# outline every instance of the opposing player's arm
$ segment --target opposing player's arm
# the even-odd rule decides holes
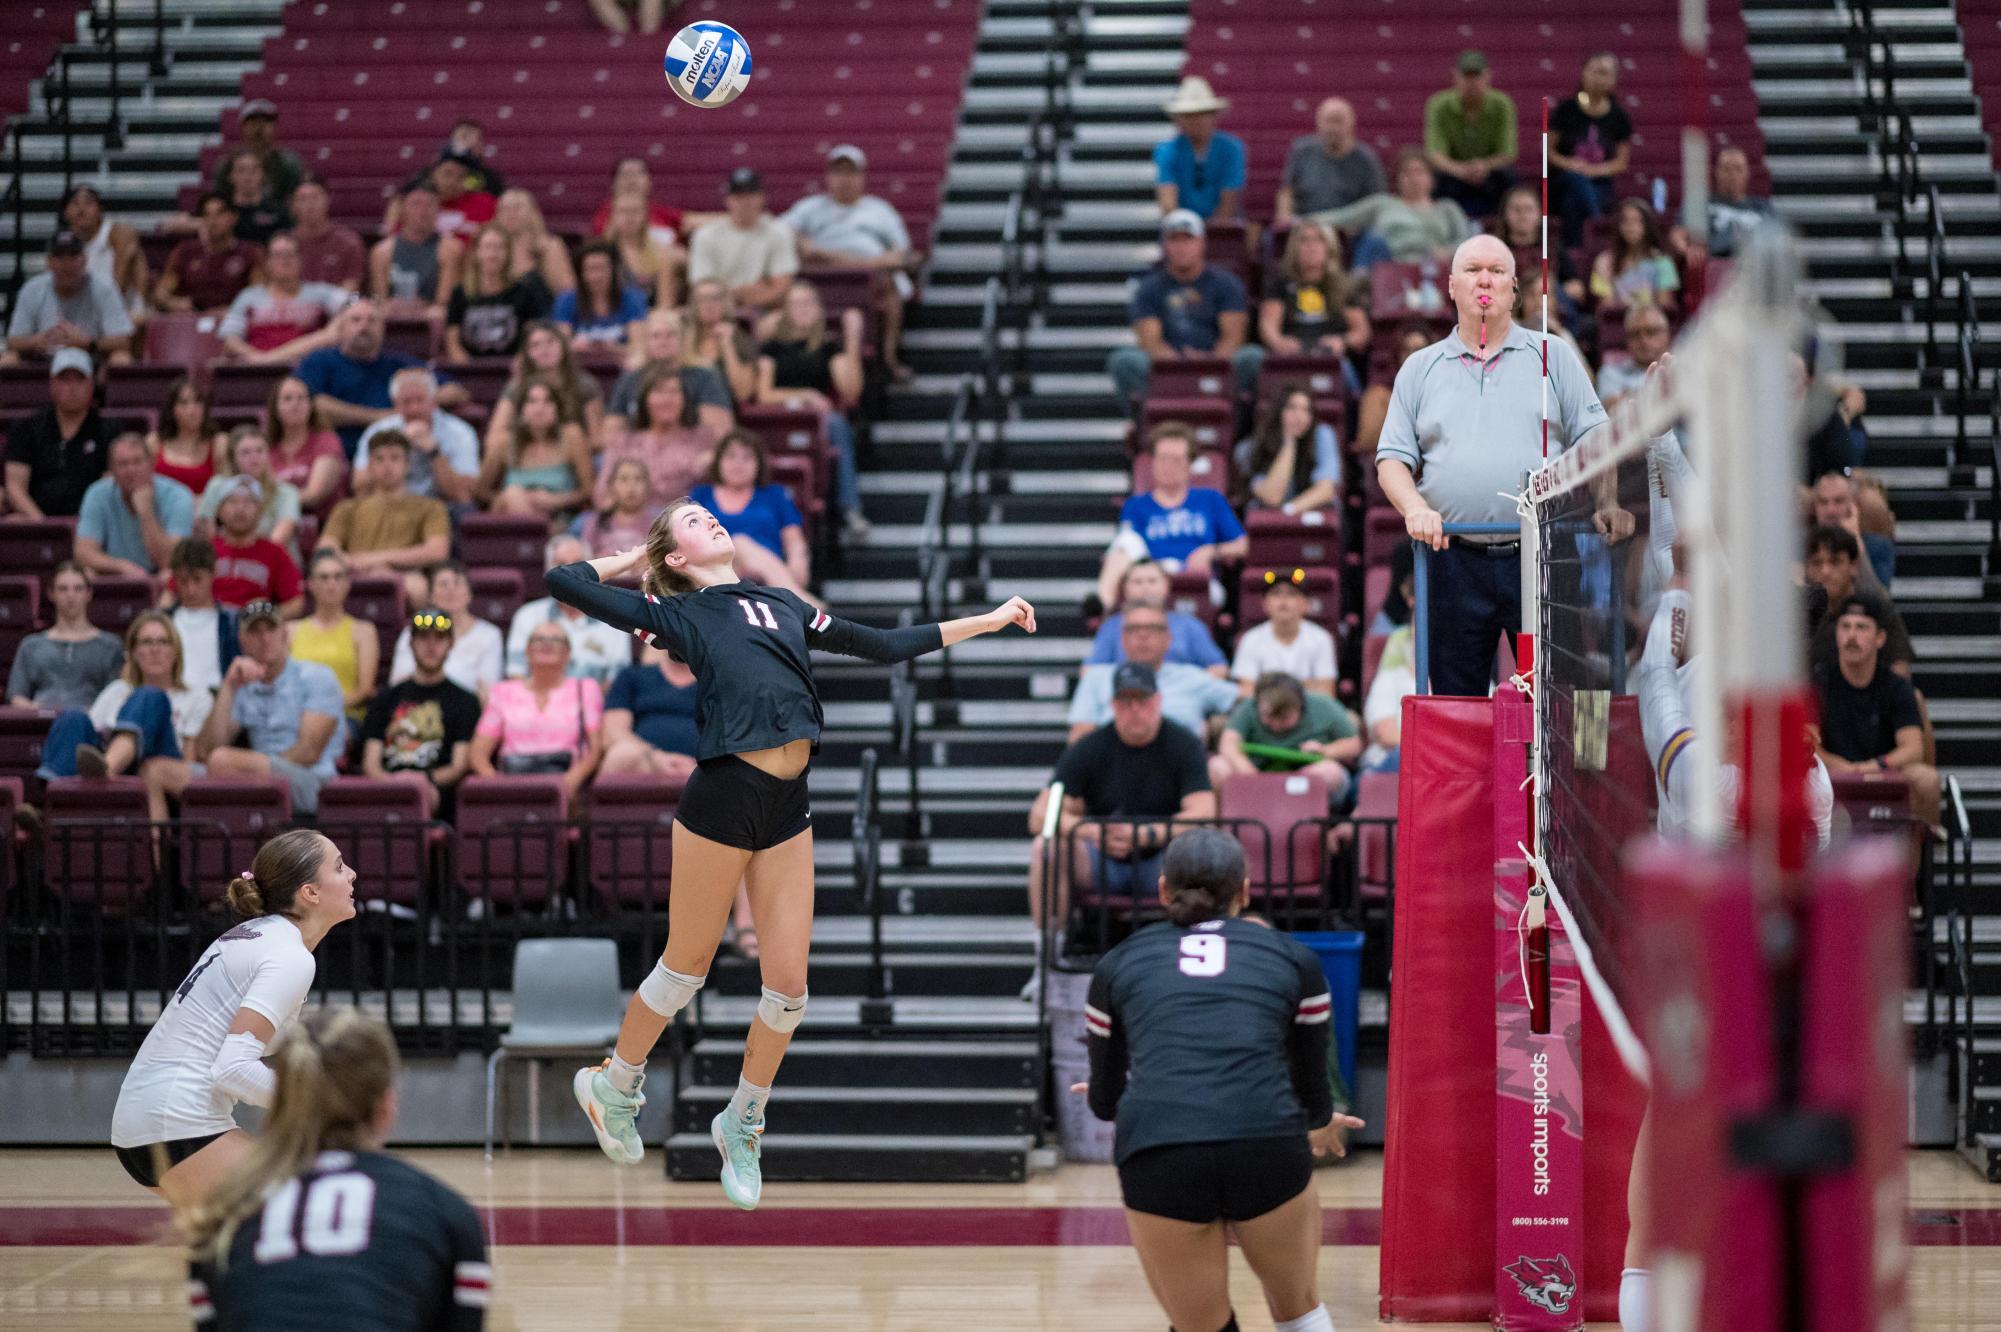
[[[447,1207],[452,1265],[452,1295],[436,1326],[442,1332],[479,1332],[484,1327],[485,1313],[489,1303],[492,1274],[478,1215],[466,1201],[440,1183],[438,1188]]]
[[[1109,976],[1101,963],[1091,982],[1084,1016],[1089,1064],[1088,1103],[1093,1115],[1102,1120],[1113,1120],[1126,1086],[1129,1064],[1129,1054],[1125,1035],[1112,1000]]]
[[[561,566],[549,572],[546,579],[550,593],[556,599],[618,629],[643,635],[650,641],[685,657],[679,621],[663,600],[652,595],[603,583],[602,577],[620,577],[643,561],[644,552],[637,551]]]

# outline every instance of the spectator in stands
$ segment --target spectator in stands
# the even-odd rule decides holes
[[[406,589],[421,597],[429,588],[418,571],[448,556],[451,529],[448,511],[440,501],[413,494],[406,489],[411,445],[401,431],[385,431],[375,436],[363,481],[366,486],[354,497],[337,504],[320,536],[320,546],[345,554],[354,569],[404,572]]]
[[[1411,623],[1415,602],[1415,556],[1412,543],[1400,540],[1391,549],[1388,565],[1389,579],[1382,604],[1377,608],[1366,630],[1368,636],[1388,635]]]
[[[344,712],[350,723],[359,723],[365,716],[378,680],[381,648],[377,626],[372,621],[349,614],[345,607],[353,586],[347,560],[333,549],[322,548],[313,553],[307,576],[310,610],[290,626],[292,655],[298,660],[316,662],[331,670],[342,692]]]
[[[1114,718],[1118,672],[1135,663],[1147,667],[1158,687],[1165,715],[1198,737],[1204,735],[1208,718],[1229,711],[1239,695],[1235,686],[1197,666],[1166,662],[1170,634],[1165,609],[1156,602],[1133,602],[1124,608],[1120,633],[1123,664],[1118,668],[1090,667],[1083,672],[1068,713],[1069,739],[1073,742]]]
[[[576,286],[561,292],[555,297],[550,317],[565,329],[575,344],[621,349],[627,345],[632,328],[645,320],[648,304],[646,293],[635,285],[624,281],[617,249],[606,242],[594,242],[583,247],[578,253]]]
[[[197,747],[209,777],[278,778],[289,784],[294,813],[315,814],[321,787],[335,775],[335,761],[344,749],[341,692],[332,672],[320,664],[292,659],[281,613],[270,602],[259,601],[243,608],[240,625],[243,654],[230,663]],[[142,771],[157,819],[164,816],[166,796],[180,796],[191,779],[205,771],[185,762],[164,760],[146,764]]]
[[[457,153],[478,164],[467,179],[467,187],[489,193],[497,198],[507,190],[502,174],[491,165],[486,156],[486,140],[483,122],[471,117],[462,117],[455,121],[439,153]],[[387,232],[397,229],[401,190],[398,199],[391,201],[385,215],[383,230]],[[429,163],[408,177],[403,190],[420,182],[429,183],[432,167]]]
[[[1499,636],[1520,632],[1520,542],[1494,536],[1444,536],[1444,523],[1517,523],[1513,499],[1523,471],[1540,466],[1547,448],[1568,448],[1608,421],[1583,364],[1561,344],[1545,343],[1512,325],[1516,282],[1512,252],[1496,237],[1480,235],[1459,246],[1449,284],[1458,322],[1446,337],[1411,355],[1399,370],[1375,456],[1381,490],[1404,517],[1407,534],[1440,552],[1432,561],[1429,662],[1433,686],[1440,694],[1487,695]]]
[[[156,609],[138,613],[126,630],[123,669],[97,695],[87,711],[67,708],[55,718],[43,743],[39,775],[45,779],[80,776],[98,778],[125,775],[160,757],[180,759],[184,749],[192,750],[211,710],[213,698],[209,690],[190,686],[184,679],[181,643],[170,615]]]
[[[606,236],[618,197],[628,194],[635,195],[645,203],[646,225],[656,243],[663,247],[678,246],[694,228],[687,214],[674,206],[658,203],[653,198],[653,180],[649,164],[644,157],[629,155],[616,160],[608,193],[593,215],[590,226],[592,234]]]
[[[86,356],[99,355],[109,364],[129,363],[134,326],[118,287],[110,280],[90,271],[84,240],[72,230],[58,229],[48,243],[46,269],[23,283],[15,299],[8,326],[4,364],[54,356],[59,350],[72,349]]]
[[[559,625],[569,637],[570,647],[567,669],[572,676],[591,678],[608,685],[616,674],[632,662],[632,637],[548,595],[525,603],[515,612],[509,627],[506,644],[506,675],[516,679],[528,674],[528,637],[538,625]],[[545,551],[545,570],[589,558],[580,539],[566,534],[551,538]]]
[[[1334,636],[1324,627],[1305,618],[1310,605],[1304,590],[1304,569],[1265,569],[1262,596],[1266,620],[1240,635],[1230,673],[1246,697],[1257,680],[1276,671],[1303,683],[1308,692],[1333,697],[1337,676]]]
[[[260,162],[254,153],[244,150],[230,156],[227,181],[221,188],[236,211],[234,233],[238,239],[260,247],[266,245],[274,234],[289,227],[292,220],[285,203],[288,195],[274,195]]]
[[[87,709],[121,667],[125,652],[117,636],[98,629],[88,619],[93,580],[84,566],[72,559],[58,564],[50,577],[49,592],[55,619],[50,628],[24,637],[16,648],[6,691],[11,706],[59,711],[69,708]]]
[[[612,681],[606,701],[603,728],[605,750],[602,775],[642,775],[684,781],[694,772],[698,736],[695,720],[695,678],[686,665],[661,649],[648,647],[640,663],[623,667]]]
[[[576,285],[576,276],[567,247],[561,238],[551,234],[532,192],[518,187],[499,194],[492,224],[507,238],[509,246],[508,277],[516,282],[536,274],[548,291],[559,294],[571,290]]]
[[[181,241],[170,254],[154,292],[154,304],[164,311],[225,311],[241,290],[262,280],[263,250],[235,234],[238,211],[228,196],[218,193],[204,194],[198,206],[198,234]]]
[[[1679,307],[1680,276],[1657,215],[1640,199],[1627,199],[1619,204],[1615,236],[1611,246],[1594,259],[1589,290],[1601,309],[1617,310],[1636,305],[1655,303],[1671,314]]]
[[[94,380],[89,354],[75,347],[61,347],[54,352],[49,363],[49,406],[15,423],[7,434],[5,484],[7,503],[14,515],[32,519],[77,515],[87,487],[107,469],[109,444],[120,431],[100,416],[94,404]]]
[[[567,677],[570,641],[562,627],[542,624],[531,631],[527,644],[528,672],[525,678],[503,680],[493,686],[476,729],[470,756],[473,773],[482,776],[539,774],[560,775],[568,794],[574,799],[593,773],[602,754],[603,690],[596,679]]]
[[[1861,418],[1866,409],[1866,397],[1860,388],[1852,385],[1840,386],[1829,379],[1828,386],[1835,394],[1834,408],[1807,437],[1804,450],[1805,469],[1801,483],[1809,487],[1826,472],[1859,467],[1868,453],[1868,432]],[[1811,413],[1815,408],[1804,403],[1814,386],[1813,377],[1803,357],[1796,351],[1788,354],[1791,365],[1795,398],[1803,404],[1801,410]]]
[[[623,457],[604,470],[608,501],[584,515],[576,534],[588,550],[588,558],[598,558],[642,545],[662,507],[650,501],[650,478],[645,463],[637,457]]]
[[[444,667],[447,676],[454,682],[484,700],[503,674],[506,647],[499,627],[472,613],[472,586],[467,566],[455,559],[441,559],[428,567],[428,596],[417,598],[418,602],[437,608],[452,619],[453,642]],[[389,675],[391,684],[413,677],[415,666],[411,643],[412,629],[406,626],[395,644]]]
[[[1567,327],[1563,310],[1575,307],[1567,294],[1560,290],[1547,300],[1545,291],[1547,274],[1538,266],[1522,276],[1516,293],[1513,316],[1516,323],[1533,332],[1545,332],[1568,345],[1581,361],[1586,359],[1582,348]]]
[[[1739,244],[1752,231],[1770,221],[1774,215],[1771,199],[1750,196],[1751,166],[1747,153],[1741,147],[1725,146],[1718,150],[1714,160],[1713,181],[1707,204],[1706,248],[1711,256],[1721,259],[1733,257]]]
[[[498,228],[489,224],[480,228],[448,306],[445,329],[446,360],[462,363],[476,357],[513,356],[519,349],[525,324],[549,316],[553,299],[537,272],[513,281],[508,276],[509,240]]]
[[[560,325],[549,319],[532,321],[524,331],[521,351],[516,355],[512,376],[503,389],[490,414],[483,442],[488,450],[505,443],[512,431],[518,391],[529,376],[550,380],[570,411],[581,422],[587,440],[594,451],[601,447],[606,436],[604,394],[596,375],[580,369],[573,354],[571,341]]]
[[[1864,557],[1858,535],[1839,526],[1814,527],[1808,538],[1805,571],[1806,579],[1825,590],[1830,613],[1815,628],[1811,654],[1820,665],[1835,659],[1837,644],[1834,610],[1858,598],[1872,603],[1875,622],[1884,630],[1886,639],[1881,655],[1890,668],[1908,677],[1914,657],[1913,645],[1901,616]]]
[[[181,483],[156,473],[142,437],[132,432],[117,437],[110,446],[109,471],[84,490],[75,537],[75,560],[96,575],[147,577],[166,566],[176,541],[191,535],[194,519],[194,495]]]
[[[1563,222],[1563,241],[1568,247],[1584,244],[1586,222],[1611,210],[1619,177],[1629,166],[1633,125],[1616,96],[1618,61],[1611,52],[1596,52],[1584,60],[1576,93],[1553,107],[1549,119],[1549,162],[1553,201]]]
[[[1247,694],[1233,709],[1219,739],[1217,752],[1209,761],[1210,781],[1218,790],[1232,777],[1266,771],[1286,771],[1319,778],[1328,785],[1330,805],[1344,804],[1349,789],[1351,768],[1359,759],[1365,745],[1350,711],[1330,696],[1307,690],[1299,679],[1283,671],[1266,672],[1247,685]],[[1245,752],[1246,744],[1292,749],[1315,756],[1315,761],[1303,766]]]
[[[1137,346],[1115,348],[1107,364],[1121,407],[1128,409],[1144,395],[1152,362],[1176,357],[1213,356],[1231,361],[1238,393],[1248,395],[1254,390],[1265,349],[1248,344],[1248,300],[1244,285],[1234,274],[1207,263],[1205,222],[1190,210],[1177,210],[1163,219],[1160,231],[1163,262],[1138,278],[1128,305],[1128,315]]]
[[[718,437],[734,426],[731,393],[723,378],[713,370],[687,364],[681,319],[675,311],[660,309],[648,314],[639,343],[629,351],[628,368],[613,386],[605,413],[604,436],[610,440],[623,433],[636,409],[640,385],[651,368],[664,367],[674,369],[689,400],[695,404],[700,423]]]
[[[1366,307],[1369,294],[1367,283],[1351,278],[1341,267],[1334,237],[1321,224],[1303,219],[1291,226],[1281,264],[1267,276],[1259,312],[1260,337],[1267,351],[1280,355],[1321,355],[1339,358],[1350,391],[1360,391],[1360,383],[1347,358],[1365,349],[1371,332]]]
[[[1456,60],[1454,85],[1428,97],[1423,111],[1423,159],[1437,175],[1437,193],[1475,217],[1494,212],[1503,194],[1515,182],[1512,168],[1518,152],[1516,109],[1512,97],[1493,88],[1489,64],[1483,52],[1466,49]]]
[[[601,467],[593,501],[601,510],[609,505],[611,469],[624,458],[636,458],[645,465],[649,478],[648,504],[662,507],[690,491],[709,464],[718,437],[700,421],[695,405],[686,392],[681,374],[667,365],[656,365],[643,373],[632,418],[633,429],[612,439],[599,461]]]
[[[1228,664],[1208,627],[1200,618],[1182,611],[1166,609],[1169,640],[1162,663],[1192,665],[1220,678],[1227,674]],[[1134,561],[1121,578],[1119,605],[1166,604],[1170,593],[1170,580],[1159,564],[1148,557]],[[1124,614],[1122,610],[1104,617],[1094,636],[1092,647],[1083,664],[1086,668],[1117,665],[1122,659]]]
[[[1879,479],[1862,472],[1829,471],[1817,479],[1811,492],[1813,525],[1837,527],[1856,536],[1861,543],[1870,568],[1879,583],[1887,590],[1894,578],[1896,558],[1894,535],[1894,514],[1889,510],[1887,493]]]
[[[212,189],[219,192],[228,191],[231,182],[233,162],[239,152],[247,152],[256,158],[274,195],[280,198],[288,198],[308,174],[298,154],[277,145],[276,124],[278,109],[272,101],[256,97],[244,103],[239,111],[240,140],[218,158],[211,182]]]
[[[1174,829],[1165,821],[1215,818],[1216,800],[1210,785],[1203,743],[1198,734],[1166,716],[1155,670],[1133,659],[1107,671],[1110,724],[1076,729],[1052,776],[1064,793],[1057,826],[1058,843],[1076,854],[1060,854],[1050,909],[1059,928],[1067,921],[1070,884],[1095,885],[1100,891],[1145,900],[1158,882],[1160,860]],[[1037,924],[1044,922],[1045,850],[1041,834],[1051,790],[1043,789],[1027,820],[1034,841],[1030,860],[1029,910]],[[1086,819],[1126,819],[1134,822],[1086,823]]]
[[[803,517],[785,486],[771,483],[769,459],[763,440],[752,431],[737,428],[719,441],[704,481],[690,492],[695,502],[708,510],[733,537],[737,575],[754,582],[783,588],[818,604],[807,590],[811,577],[810,554]]]
[[[1401,706],[1404,698],[1416,692],[1414,638],[1412,628],[1407,624],[1398,627],[1388,635],[1364,702],[1363,720],[1368,745],[1358,762],[1361,772],[1398,772],[1400,765]]]
[[[1173,97],[1162,108],[1176,125],[1177,134],[1153,147],[1156,204],[1163,216],[1185,208],[1208,222],[1224,222],[1238,219],[1247,172],[1247,150],[1241,138],[1217,129],[1217,117],[1230,106],[1228,100],[1217,96],[1205,78],[1191,74],[1182,79]]]
[[[1190,486],[1195,445],[1193,432],[1184,422],[1160,422],[1150,433],[1147,448],[1152,460],[1152,490],[1129,497],[1121,508],[1119,533],[1107,553],[1099,575],[1098,596],[1107,602],[1119,586],[1125,570],[1136,558],[1151,557],[1169,573],[1213,573],[1217,563],[1241,560],[1248,550],[1248,538],[1222,491]]]
[[[183,657],[183,675],[190,688],[213,691],[219,688],[226,666],[239,652],[238,624],[235,612],[217,606],[214,596],[216,556],[213,544],[205,538],[189,537],[176,544],[170,558],[171,599],[167,607],[180,640]]]
[[[789,228],[766,211],[766,195],[760,174],[749,166],[733,169],[726,184],[726,209],[724,217],[693,232],[688,276],[691,284],[718,281],[744,307],[757,312],[777,306],[798,270],[798,241]]]
[[[396,370],[389,382],[389,397],[394,411],[362,431],[353,462],[357,474],[366,471],[372,442],[386,432],[395,432],[407,441],[411,451],[406,487],[412,495],[436,498],[451,504],[471,503],[480,471],[480,440],[470,424],[444,410],[440,403],[440,386],[434,373],[419,365]]]
[[[1274,204],[1275,224],[1345,206],[1387,189],[1383,166],[1373,147],[1358,141],[1356,113],[1347,99],[1336,96],[1324,99],[1315,111],[1315,134],[1301,136],[1292,142]]]
[[[357,299],[344,308],[335,321],[336,343],[306,356],[297,367],[297,377],[311,392],[317,412],[338,431],[343,448],[351,455],[366,427],[392,414],[390,388],[392,378],[401,370],[419,367],[419,361],[384,347],[385,323],[381,306],[371,299]]]
[[[1406,360],[1431,343],[1428,327],[1420,321],[1412,321],[1397,331],[1394,351],[1387,379],[1372,377],[1362,394],[1357,413],[1356,453],[1360,458],[1373,457],[1390,405],[1394,378]]]
[[[1607,357],[1598,374],[1596,388],[1602,402],[1609,411],[1625,396],[1639,387],[1647,372],[1667,350],[1671,337],[1671,328],[1665,312],[1651,302],[1627,306],[1624,318],[1626,356],[1622,358]]]
[[[588,499],[593,472],[591,451],[582,425],[568,399],[552,380],[536,375],[522,380],[515,391],[513,418],[507,437],[498,447],[487,446],[476,489],[477,496],[491,512],[537,518],[564,527]]]
[[[298,243],[289,232],[280,232],[268,240],[264,281],[239,292],[217,329],[227,356],[250,363],[294,365],[307,354],[335,343],[336,330],[332,320],[353,297],[344,287],[302,280],[303,269]]]
[[[835,452],[834,501],[842,512],[845,536],[853,544],[865,543],[869,530],[860,497],[854,435],[846,413],[859,404],[863,383],[862,348],[865,320],[861,310],[850,307],[840,313],[841,337],[838,343],[827,336],[825,307],[811,282],[802,278],[793,283],[780,310],[766,317],[760,329],[757,401],[763,404],[823,412],[827,438]]]
[[[275,602],[288,619],[304,612],[304,584],[297,565],[283,547],[258,533],[265,495],[263,486],[252,476],[238,475],[222,479],[223,495],[216,511],[216,529],[212,538],[216,554],[215,597],[220,605],[237,610],[253,602]]]
[[[276,476],[268,440],[259,427],[244,424],[231,432],[222,457],[227,466],[201,493],[196,514],[197,525],[206,536],[213,530],[222,502],[235,489],[230,483],[237,477],[247,476],[257,481],[261,490],[261,508],[254,531],[284,549],[296,565],[301,558],[296,535],[301,514],[301,500],[296,487]]]
[[[1839,603],[1833,617],[1837,647],[1834,660],[1816,663],[1815,678],[1820,700],[1820,757],[1832,774],[1902,774],[1910,785],[1912,815],[1930,827],[1938,824],[1941,782],[1937,769],[1924,762],[1923,719],[1917,695],[1907,676],[1894,670],[1884,656],[1888,632],[1879,615],[1882,605],[1873,598],[1855,597]]]
[[[621,261],[621,284],[637,286],[654,306],[662,310],[673,310],[679,304],[680,282],[685,269],[682,247],[670,240],[662,242],[655,227],[649,224],[646,197],[631,190],[614,195],[600,239],[615,249]]]
[[[300,251],[302,279],[339,287],[351,293],[357,293],[368,274],[369,253],[360,236],[353,228],[330,221],[331,196],[324,181],[308,174],[292,191],[289,207],[293,220],[291,233]]]
[[[1513,251],[1521,287],[1525,292],[1534,287],[1530,277],[1541,277],[1544,221],[1539,190],[1532,185],[1516,185],[1504,196],[1500,209],[1488,229]],[[1569,248],[1563,245],[1559,235],[1551,256],[1557,280],[1552,292],[1565,320],[1573,320],[1578,313],[1576,303],[1584,294],[1583,286],[1572,274]]]
[[[413,666],[411,676],[377,693],[361,726],[363,774],[369,777],[408,780],[430,793],[426,801],[440,817],[451,818],[452,795],[458,782],[471,770],[470,746],[482,711],[478,697],[447,678],[444,665],[453,642],[453,617],[433,606],[415,612],[408,627]]]
[[[494,219],[498,200],[485,186],[483,158],[464,149],[448,147],[433,165],[429,179],[437,192],[438,208],[437,225],[440,231],[470,246],[478,232]]]
[[[630,33],[636,20],[639,32],[650,35],[660,31],[669,0],[589,0],[591,10],[606,30],[619,34]]]
[[[107,221],[99,192],[93,185],[78,183],[70,187],[59,204],[58,215],[61,225],[74,233],[83,246],[88,272],[109,281],[118,291],[129,313],[137,320],[145,316],[151,284],[148,266],[136,229],[127,224]]]
[[[865,193],[866,154],[853,144],[839,144],[826,157],[825,192],[803,197],[781,219],[797,237],[802,264],[868,268],[889,275],[889,285],[881,290],[884,320],[881,353],[886,368],[898,380],[910,377],[900,360],[900,340],[905,304],[915,291],[907,271],[918,262],[909,233],[899,211],[885,199]],[[787,301],[796,283],[787,288]]]
[[[464,261],[464,246],[457,238],[440,230],[438,194],[428,181],[408,186],[402,198],[398,226],[375,244],[370,256],[369,292],[376,300],[394,302],[401,308],[420,307],[434,310],[441,319],[446,301],[458,287],[460,267]]]
[[[754,402],[758,383],[758,354],[755,344],[739,321],[730,291],[720,280],[708,279],[693,282],[683,328],[683,365],[710,369],[724,381],[735,403]]]
[[[156,418],[158,425],[145,441],[155,471],[186,486],[198,498],[215,475],[217,459],[224,451],[226,436],[213,420],[209,393],[191,374],[178,377],[169,387]]]
[[[336,433],[328,426],[304,380],[290,374],[273,386],[266,405],[262,429],[271,449],[273,476],[296,489],[301,510],[324,520],[345,489],[349,468],[347,456]]]
[[[1289,515],[1325,508],[1339,501],[1343,464],[1334,426],[1320,419],[1312,391],[1304,384],[1284,385],[1268,407],[1257,432],[1239,443],[1234,457],[1239,475],[1249,478],[1250,507],[1278,509]]]
[[[1314,215],[1313,220],[1342,231],[1361,231],[1354,248],[1352,268],[1359,274],[1383,259],[1407,264],[1447,258],[1470,231],[1467,215],[1453,198],[1434,198],[1434,176],[1421,149],[1406,145],[1394,158],[1391,177],[1394,193],[1372,195],[1346,207]]]

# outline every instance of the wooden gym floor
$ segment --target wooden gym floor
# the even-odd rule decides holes
[[[489,1328],[602,1332],[619,1327],[714,1332],[1159,1332],[1163,1328],[1126,1241],[1115,1178],[1109,1168],[1072,1166],[1022,1185],[773,1185],[757,1214],[736,1213],[715,1186],[668,1183],[653,1155],[637,1170],[617,1170],[591,1151],[525,1148],[485,1166],[477,1151],[425,1150],[406,1154],[489,1210],[496,1280]],[[107,1150],[0,1151],[0,1327],[45,1331],[186,1329],[182,1268],[167,1235],[166,1210],[130,1183]],[[1912,1327],[2001,1332],[2001,1194],[1947,1152],[1911,1154]],[[1375,1325],[1381,1156],[1364,1152],[1346,1165],[1316,1173],[1326,1214],[1322,1293],[1342,1330]],[[1232,1263],[1235,1300],[1245,1332],[1271,1328],[1254,1281],[1238,1258]]]

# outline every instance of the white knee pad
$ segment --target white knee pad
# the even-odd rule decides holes
[[[768,987],[761,987],[761,998],[756,1010],[757,1016],[767,1027],[778,1033],[790,1034],[802,1021],[808,998],[806,993],[796,996],[786,996]]]
[[[637,993],[642,1002],[659,1015],[670,1019],[690,1002],[705,983],[706,976],[690,976],[672,971],[661,961],[640,984]]]

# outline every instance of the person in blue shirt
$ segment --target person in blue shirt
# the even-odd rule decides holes
[[[1204,77],[1190,75],[1183,79],[1174,97],[1162,108],[1177,126],[1177,134],[1155,146],[1156,198],[1162,215],[1184,208],[1209,221],[1227,221],[1237,218],[1247,173],[1247,149],[1239,137],[1216,130],[1217,115],[1229,106],[1227,99],[1217,97]]]
[[[364,428],[376,421],[395,414],[391,402],[390,380],[402,369],[422,366],[422,361],[384,347],[386,324],[380,305],[366,298],[353,301],[336,318],[336,343],[307,355],[299,364],[295,375],[307,386],[323,416],[336,429],[347,455],[352,458]],[[466,393],[462,385],[446,384],[438,392],[438,406],[449,409],[465,401]]]
[[[606,698],[603,725],[604,755],[600,775],[650,775],[684,781],[695,772],[698,736],[695,718],[695,677],[688,667],[661,649],[647,648],[642,663],[622,667],[613,679]]]
[[[117,437],[110,446],[108,474],[91,483],[83,493],[75,539],[75,558],[94,574],[148,576],[166,567],[177,541],[191,535],[196,505],[191,491],[181,483],[156,473],[142,437],[129,433]]]
[[[1178,208],[1163,219],[1160,230],[1162,263],[1138,279],[1129,302],[1129,319],[1137,346],[1115,348],[1106,365],[1122,407],[1128,410],[1145,394],[1152,363],[1187,356],[1216,357],[1230,361],[1238,395],[1252,396],[1266,351],[1248,343],[1249,311],[1247,292],[1239,277],[1206,261],[1206,223],[1193,211]]]
[[[768,456],[762,437],[751,431],[737,428],[724,437],[711,457],[708,482],[693,488],[690,498],[713,514],[735,541],[737,573],[744,578],[770,586],[783,587],[819,605],[805,590],[811,576],[809,547],[805,534],[804,519],[785,486],[771,483]]]
[[[631,326],[644,320],[648,311],[646,295],[637,285],[620,280],[620,257],[615,247],[601,240],[582,247],[577,258],[578,286],[555,295],[551,318],[572,335],[573,346],[626,347]]]
[[[1197,616],[1171,609],[1167,611],[1169,642],[1163,662],[1195,666],[1220,677],[1227,676],[1228,662],[1207,625]],[[1151,557],[1134,560],[1121,578],[1119,603],[1121,607],[1142,603],[1166,605],[1171,590],[1168,575]],[[1115,665],[1125,660],[1122,638],[1124,610],[1104,617],[1083,666]]]
[[[1220,561],[1241,561],[1248,552],[1248,535],[1221,491],[1190,487],[1194,441],[1193,430],[1183,422],[1167,421],[1154,426],[1147,444],[1153,467],[1153,490],[1128,497],[1121,511],[1119,532],[1107,552],[1099,575],[1098,596],[1109,605],[1128,568],[1139,558],[1152,558],[1167,572],[1211,572]]]

